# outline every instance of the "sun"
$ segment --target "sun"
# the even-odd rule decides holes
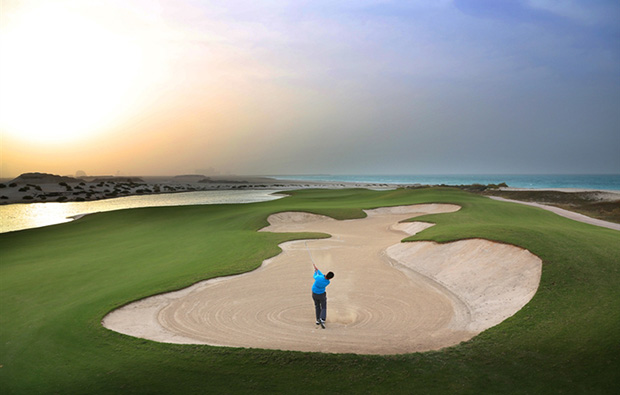
[[[110,126],[130,104],[141,80],[140,74],[143,64],[141,48],[134,42],[100,21],[68,9],[41,6],[33,9],[21,10],[2,25],[0,45],[0,126],[2,132],[22,141],[45,143],[62,143],[86,139]]]

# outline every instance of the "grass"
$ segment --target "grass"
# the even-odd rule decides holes
[[[485,195],[497,196],[509,199],[546,204],[573,211],[595,218],[616,223],[620,223],[620,200],[611,201],[601,200],[598,192],[575,192],[524,190],[522,191],[498,190],[491,189],[480,192]]]
[[[453,189],[389,190],[302,190],[285,199],[255,204],[147,208],[95,214],[70,223],[0,235],[0,390],[3,394],[62,393],[247,393],[251,392],[332,393],[615,393],[620,376],[620,232],[571,221],[540,209],[496,201]],[[340,355],[156,343],[119,334],[101,327],[101,318],[114,308],[143,297],[180,288],[203,279],[253,270],[266,258],[279,253],[278,242],[322,235],[257,233],[270,213],[295,210],[329,215],[338,219],[363,217],[365,208],[431,202],[459,204],[463,208],[456,213],[433,215],[420,218],[438,224],[409,239],[445,241],[478,237],[523,246],[543,259],[543,274],[539,290],[531,302],[514,316],[465,343],[439,351],[393,356]]]

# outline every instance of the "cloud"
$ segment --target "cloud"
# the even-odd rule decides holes
[[[242,173],[435,172],[468,171],[535,172],[619,169],[620,161],[609,147],[618,139],[617,126],[620,122],[613,105],[620,102],[620,52],[618,46],[617,7],[614,2],[485,0],[403,1],[186,1],[169,2],[117,2],[127,13],[141,15],[139,24],[124,26],[158,51],[157,65],[161,78],[151,86],[140,115],[107,135],[129,147],[150,146],[134,158],[129,150],[103,145],[116,160],[144,172],[158,162],[157,171],[168,168],[181,172],[210,167]],[[158,137],[145,144],[139,142],[153,133]]]

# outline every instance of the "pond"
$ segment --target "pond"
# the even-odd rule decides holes
[[[232,191],[208,191],[132,196],[85,202],[66,202],[60,203],[56,202],[21,204],[13,204],[0,206],[0,233],[39,227],[68,222],[86,214],[132,208],[147,207],[191,205],[218,204],[240,204],[273,200],[284,197],[286,195],[276,194],[279,190],[236,190]]]

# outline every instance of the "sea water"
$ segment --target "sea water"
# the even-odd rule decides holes
[[[270,177],[284,180],[344,182],[361,183],[392,184],[450,185],[463,185],[480,184],[484,185],[506,183],[509,187],[516,188],[541,189],[561,188],[599,190],[620,190],[620,174],[589,174],[567,175],[497,174],[485,174],[473,175],[468,175],[279,175]]]
[[[137,196],[132,196],[93,201],[79,202],[55,202],[0,205],[0,233],[52,225],[71,221],[85,214],[132,208],[145,207],[216,204],[239,204],[266,201],[280,198],[285,195],[277,195],[278,190],[239,190],[235,191],[206,191]]]

